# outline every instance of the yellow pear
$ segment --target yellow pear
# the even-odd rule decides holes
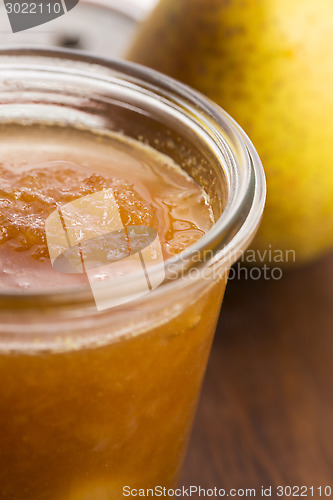
[[[333,0],[162,0],[141,28],[128,55],[129,59],[154,68],[190,85],[213,99],[235,118],[248,134],[259,152],[266,171],[268,186],[267,204],[261,227],[252,247],[263,255],[268,248],[273,252],[294,250],[298,263],[308,260],[333,246],[333,15]]]

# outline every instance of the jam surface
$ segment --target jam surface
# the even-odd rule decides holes
[[[158,233],[165,259],[180,252],[198,240],[212,226],[212,216],[207,197],[198,185],[167,157],[146,146],[118,136],[96,136],[83,131],[65,130],[60,128],[9,126],[0,129],[0,164],[0,289],[17,288],[21,289],[48,288],[52,279],[52,286],[76,285],[85,281],[84,276],[60,274],[52,269],[45,235],[45,221],[52,212],[77,199],[105,189],[112,188],[124,226],[148,226],[154,228]]]

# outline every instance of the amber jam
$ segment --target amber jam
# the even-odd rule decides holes
[[[198,240],[212,226],[213,220],[208,198],[202,189],[169,158],[146,146],[118,135],[106,136],[59,128],[10,126],[0,128],[0,289],[17,288],[22,289],[56,287],[80,282],[81,276],[59,274],[52,269],[45,237],[45,221],[53,211],[74,200],[110,187],[114,193],[124,226],[149,226],[157,230],[165,258],[175,255]]]
[[[77,313],[70,320],[62,319],[63,312],[52,305],[51,312],[35,304],[33,313],[15,309],[15,297],[0,330],[0,500],[115,500],[123,498],[123,487],[140,488],[175,487],[182,462],[225,285],[223,281],[174,296],[172,307],[163,301],[157,302],[149,313],[134,304],[127,304],[119,311]],[[106,136],[60,127],[7,125],[0,128],[0,291],[24,294],[32,292],[65,289],[74,285],[86,286],[85,275],[57,273],[51,265],[45,235],[45,220],[53,211],[78,198],[109,188],[113,189],[124,225],[145,225],[157,229],[165,259],[178,253],[197,241],[214,224],[208,197],[196,183],[168,158],[148,147],[118,135]],[[20,342],[12,342],[13,323]]]

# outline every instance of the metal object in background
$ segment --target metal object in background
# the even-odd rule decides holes
[[[46,24],[13,34],[5,8],[4,2],[0,2],[0,48],[7,45],[16,46],[32,45],[46,47],[61,47],[88,51],[106,57],[122,57],[126,51],[132,39],[137,23],[144,19],[157,0],[121,0],[80,0],[76,8]]]

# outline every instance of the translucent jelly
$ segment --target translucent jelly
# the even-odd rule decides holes
[[[212,225],[212,216],[207,197],[197,184],[168,158],[147,147],[118,136],[108,138],[83,132],[37,127],[6,126],[0,129],[0,289],[15,287],[24,289],[47,288],[80,282],[84,277],[74,275],[68,276],[54,272],[51,266],[45,236],[45,220],[55,209],[83,196],[109,188],[113,189],[124,225],[146,225],[157,229],[165,258],[178,253],[199,239]]]

